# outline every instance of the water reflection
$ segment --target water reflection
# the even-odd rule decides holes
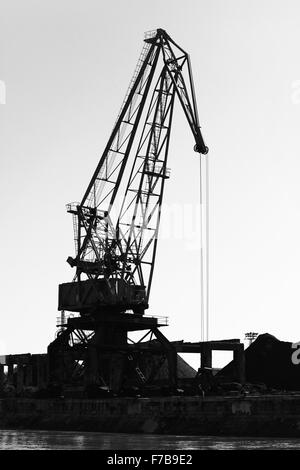
[[[22,430],[0,430],[0,450],[61,450],[65,449],[84,450],[154,450],[158,449],[163,450],[221,450],[258,449],[283,450],[300,449],[300,440],[296,438],[248,438],[226,437],[202,436],[185,436],[126,434],[91,432],[40,431]]]

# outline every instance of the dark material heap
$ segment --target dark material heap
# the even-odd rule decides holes
[[[296,360],[297,353],[295,348],[292,348],[292,343],[278,340],[277,338],[267,333],[258,336],[256,340],[245,350],[246,381],[253,384],[258,383],[264,384],[269,388],[273,388],[283,390],[300,390],[300,365],[296,364],[292,359],[292,354]],[[226,378],[233,375],[234,365],[232,361],[219,372],[217,376]]]

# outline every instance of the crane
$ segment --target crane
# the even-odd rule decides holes
[[[165,184],[170,176],[170,171],[167,165],[175,100],[179,102],[194,138],[194,150],[204,156],[208,151],[203,139],[200,127],[190,59],[188,55],[162,28],[146,33],[141,54],[113,129],[89,184],[80,202],[68,204],[67,211],[73,215],[75,254],[66,260],[75,271],[72,282],[59,284],[59,310],[64,314],[58,337],[49,347],[49,351],[53,382],[58,381],[58,374],[65,383],[80,382],[96,385],[101,384],[118,391],[123,385],[125,373],[131,363],[138,379],[144,383],[150,383],[155,374],[155,368],[146,375],[139,366],[144,346],[142,342],[128,344],[127,337],[128,331],[147,330],[156,337],[156,348],[152,349],[152,356],[165,354],[168,360],[170,381],[176,385],[176,353],[159,328],[165,322],[144,314],[148,307],[154,269]],[[66,311],[76,315],[66,320]]]

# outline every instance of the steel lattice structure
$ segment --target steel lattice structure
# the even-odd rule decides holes
[[[90,280],[105,279],[105,284],[112,296],[116,296],[116,290],[121,286],[137,286],[134,290],[127,290],[128,299],[122,304],[122,309],[133,307],[132,297],[137,299],[134,309],[142,313],[148,304],[153,273],[165,182],[170,173],[167,164],[174,105],[175,98],[179,100],[195,139],[195,150],[200,153],[208,153],[200,129],[189,55],[172,40],[164,30],[159,29],[146,35],[144,46],[120,112],[108,142],[80,204],[68,204],[68,211],[73,214],[76,254],[75,258],[68,257],[69,264],[76,267],[75,281],[80,282],[85,278]],[[120,205],[121,188],[127,164],[133,161],[125,188],[125,193]],[[100,284],[96,287],[99,302],[104,302]],[[156,70],[160,73],[155,77]]]
[[[73,216],[75,245],[75,257],[68,257],[68,263],[77,270],[72,282],[59,285],[59,311],[77,312],[79,316],[67,319],[63,312],[58,337],[48,346],[50,379],[51,383],[97,385],[105,384],[117,393],[126,384],[137,382],[151,385],[163,361],[168,361],[169,382],[175,388],[177,381],[177,356],[175,348],[158,329],[167,323],[158,318],[143,316],[148,304],[154,268],[165,183],[170,174],[167,164],[175,99],[179,101],[194,137],[196,153],[206,154],[208,150],[204,143],[200,129],[189,55],[172,40],[164,30],[160,29],[146,34],[142,52],[111,135],[81,202],[68,204],[67,209]],[[128,342],[127,332],[149,330],[139,342]],[[147,337],[151,337],[148,345],[141,341]]]

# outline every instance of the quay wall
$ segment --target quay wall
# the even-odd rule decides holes
[[[270,436],[291,436],[300,437],[300,395],[290,395],[275,395],[239,397],[169,397],[135,398],[79,399],[64,398],[48,399],[16,398],[4,398],[0,400],[0,428],[52,429],[63,430],[83,430],[87,431],[192,435]]]

